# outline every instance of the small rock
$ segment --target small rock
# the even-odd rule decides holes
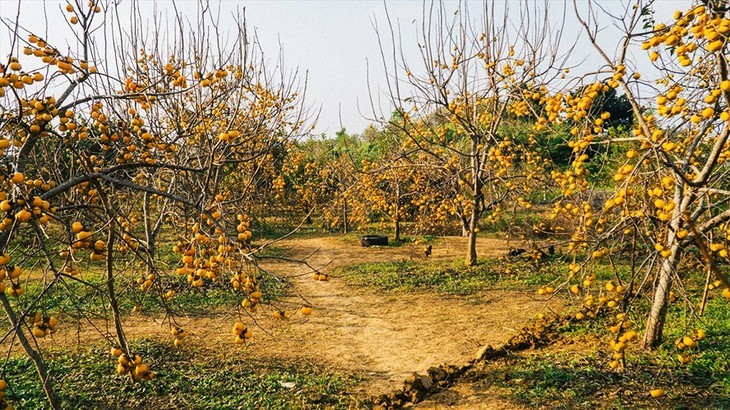
[[[431,391],[435,386],[433,380],[430,376],[425,376],[425,375],[419,377],[420,383],[424,391]]]
[[[426,395],[426,392],[423,390],[412,390],[410,393],[409,399],[410,403],[417,403],[421,401]]]
[[[408,392],[415,391],[430,391],[434,386],[433,380],[428,376],[421,375],[414,373],[404,381],[404,391]]]
[[[485,360],[489,358],[494,354],[495,350],[491,345],[483,345],[477,352],[475,356],[475,359],[479,361],[480,360]]]
[[[392,391],[394,392],[390,392],[387,396],[387,403],[388,407],[395,407],[402,406],[403,401],[400,396],[400,392]]]
[[[437,382],[442,381],[447,379],[448,375],[448,374],[443,368],[439,367],[432,367],[427,370],[428,375],[432,378],[434,382]]]

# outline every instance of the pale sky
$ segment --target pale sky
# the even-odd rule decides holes
[[[325,133],[331,136],[343,126],[350,132],[360,133],[369,123],[368,119],[373,115],[368,88],[368,69],[373,94],[382,93],[385,77],[379,48],[373,24],[374,19],[382,26],[386,24],[384,3],[380,1],[329,0],[309,1],[275,1],[271,0],[249,1],[222,0],[222,21],[237,7],[245,7],[248,25],[255,29],[266,53],[275,59],[281,44],[287,69],[297,68],[308,75],[307,101],[317,110],[321,110],[315,133]],[[414,58],[418,57],[415,41],[415,26],[412,21],[421,19],[423,2],[419,0],[389,0],[388,7],[391,18],[400,22],[404,45],[410,49]],[[65,1],[49,0],[21,0],[21,20],[24,25],[41,33],[45,31],[45,22],[38,8],[43,6],[51,17],[62,16],[59,5],[65,5]],[[661,0],[656,2],[657,20],[662,21],[670,17],[673,11],[688,4],[689,0]],[[18,0],[0,0],[0,16],[7,18],[14,16]],[[574,39],[579,32],[572,10],[568,14],[566,29]],[[581,43],[574,56],[576,61],[580,61],[593,52],[589,44]],[[618,0],[597,1],[604,7],[618,10],[632,3]],[[4,60],[8,53],[2,47],[7,47],[8,34],[6,27],[0,27],[0,54]],[[560,0],[549,0],[551,15],[563,17],[560,9],[564,2]],[[60,35],[70,35],[64,24],[57,28],[59,19],[49,24],[49,30]],[[178,0],[178,9],[195,11],[193,0]],[[377,109],[377,114],[387,114],[391,108],[387,106]],[[482,2],[470,1],[468,6],[475,11]],[[458,2],[447,1],[447,8],[455,8]],[[166,1],[157,1],[158,8],[170,4]],[[154,3],[150,0],[139,1],[151,7]],[[517,1],[505,0],[517,6]],[[567,4],[572,7],[572,0]]]
[[[303,70],[307,70],[309,78],[309,101],[322,109],[315,132],[325,132],[331,136],[340,128],[340,116],[344,127],[350,132],[361,132],[370,122],[364,117],[371,118],[372,114],[367,79],[368,62],[371,86],[375,92],[384,90],[384,73],[380,51],[372,21],[376,20],[381,28],[387,23],[384,2],[373,0],[367,1],[341,0],[281,1],[264,0],[239,2],[246,7],[249,24],[256,27],[262,43],[273,50],[277,49],[277,41],[281,41],[287,63],[299,66]],[[387,7],[392,20],[398,20],[404,33],[403,40],[405,46],[410,46],[411,56],[418,60],[414,20],[422,20],[423,0],[388,0]],[[658,22],[670,19],[674,11],[685,9],[690,2],[686,0],[658,0],[655,5],[655,16]],[[572,32],[565,35],[566,40],[576,39],[580,32],[569,0],[566,29]],[[600,5],[613,10],[620,10],[636,2],[617,0],[598,0]],[[588,43],[582,42],[574,53],[574,61],[582,61],[594,51]],[[548,0],[551,15],[561,19],[564,0]],[[479,1],[468,1],[474,15],[478,15]],[[445,1],[449,9],[456,9],[459,1]],[[504,0],[518,7],[518,0]],[[224,4],[237,2],[224,0]],[[595,55],[593,61],[599,61]]]
[[[361,132],[370,122],[362,116],[373,117],[369,96],[367,79],[368,63],[372,81],[377,82],[384,74],[376,35],[372,25],[372,18],[384,19],[384,7],[381,1],[250,1],[245,3],[247,18],[250,24],[255,27],[262,43],[272,49],[277,48],[277,41],[281,42],[286,63],[298,66],[308,74],[308,100],[321,110],[315,133],[325,132],[331,136],[340,129],[340,116],[343,126],[350,132]],[[402,1],[390,5],[391,12],[412,20],[421,15],[421,3],[417,1]]]

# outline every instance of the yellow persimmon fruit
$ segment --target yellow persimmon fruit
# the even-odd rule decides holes
[[[722,293],[723,297],[730,299],[730,288],[725,288]]]
[[[20,221],[22,222],[26,222],[30,220],[31,219],[33,214],[29,211],[25,209],[21,209],[15,214],[15,218]]]
[[[263,293],[259,291],[255,291],[250,294],[249,297],[257,299],[260,299],[263,295]]]
[[[697,346],[697,344],[695,340],[688,336],[684,336],[682,340],[682,343],[688,347],[691,348],[693,348]]]
[[[706,333],[704,330],[700,329],[699,328],[696,332],[696,339],[698,340],[702,340],[706,338]]]
[[[661,397],[665,395],[665,391],[663,389],[659,388],[655,389],[653,389],[650,391],[650,395],[655,398],[657,398]]]
[[[142,376],[148,372],[149,368],[146,364],[142,363],[139,363],[135,369],[135,373],[139,376]]]
[[[100,253],[92,252],[89,257],[90,261],[101,261],[105,259],[105,255]]]
[[[716,40],[707,44],[706,48],[708,52],[713,52],[717,51],[721,49],[723,45],[723,40]]]

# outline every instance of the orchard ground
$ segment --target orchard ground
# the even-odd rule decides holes
[[[132,346],[150,358],[158,379],[134,385],[114,373],[114,361],[107,351],[109,344],[89,324],[78,327],[67,318],[57,334],[41,340],[41,348],[50,352],[52,369],[60,373],[60,393],[66,404],[150,408],[237,406],[351,408],[364,407],[367,399],[399,388],[409,375],[441,364],[460,365],[470,362],[482,346],[503,344],[523,325],[536,321],[539,313],[549,317],[568,311],[572,300],[536,295],[535,288],[550,281],[567,264],[556,257],[536,261],[525,257],[507,258],[508,249],[530,246],[493,237],[481,237],[477,245],[482,262],[478,267],[463,268],[464,237],[431,238],[384,247],[360,248],[356,236],[300,234],[275,243],[268,254],[306,260],[310,266],[329,275],[330,281],[314,281],[310,267],[281,258],[263,259],[261,268],[289,279],[274,304],[286,312],[287,320],[271,317],[275,309],[264,307],[245,323],[255,323],[253,339],[245,345],[235,345],[229,329],[238,318],[222,303],[210,313],[179,318],[177,322],[189,335],[180,349],[173,347],[169,324],[162,325],[162,314],[144,311],[125,314],[124,321]],[[510,408],[606,406],[662,406],[662,402],[648,396],[649,389],[670,383],[676,387],[663,401],[691,408],[702,403],[726,405],[730,381],[718,376],[728,364],[719,362],[709,374],[701,376],[701,367],[683,369],[667,364],[669,352],[660,352],[657,357],[641,356],[640,363],[624,372],[611,372],[598,330],[574,322],[562,327],[559,340],[550,346],[513,355],[474,367],[450,387],[429,397],[417,406],[425,408]],[[21,372],[20,379],[10,397],[25,408],[44,405],[30,363],[20,357],[11,363],[11,372]],[[726,350],[715,343],[715,352],[704,360],[720,359]],[[307,317],[298,312],[303,303],[310,304],[315,312]],[[434,251],[428,258],[423,251],[428,242]],[[727,326],[728,317],[716,317],[720,325]]]

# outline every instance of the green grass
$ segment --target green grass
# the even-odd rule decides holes
[[[257,253],[257,256],[268,258],[285,257],[290,257],[292,253],[290,249],[280,245],[279,243],[275,243],[268,245],[259,253]],[[261,245],[257,243],[253,243],[252,246],[254,249]],[[299,236],[296,237],[299,238]]]
[[[583,363],[579,366],[569,362],[559,362],[559,357],[548,355],[542,355],[538,358],[532,357],[508,370],[503,378],[504,382],[497,384],[501,387],[511,388],[527,382],[530,389],[514,388],[514,397],[527,404],[538,406],[549,406],[558,405],[562,399],[575,403],[581,398],[585,399],[599,391],[603,385],[613,383],[612,374],[606,373],[598,369],[594,365],[587,363]]]
[[[630,358],[631,362],[627,370],[617,371],[609,369],[607,354],[599,349],[584,348],[582,352],[531,352],[519,357],[513,357],[488,364],[474,379],[484,389],[494,386],[503,389],[505,398],[529,407],[540,408],[619,408],[730,408],[730,395],[725,387],[717,384],[720,374],[695,369],[691,366],[682,368],[678,366],[664,367],[656,363],[656,359],[651,355]],[[650,398],[649,391],[657,386],[667,390],[667,396],[660,399]]]
[[[252,225],[253,239],[255,240],[276,239],[284,236],[290,234],[293,230],[297,228],[299,221],[294,222],[280,221],[257,221],[259,222]],[[328,231],[324,228],[320,227],[315,224],[309,225],[304,224],[295,233],[296,237],[310,237],[321,236],[323,233]]]
[[[401,262],[383,262],[362,264],[338,268],[333,275],[342,277],[349,282],[395,293],[405,293],[415,291],[429,291],[433,290],[450,293],[468,294],[498,280],[498,276],[484,264],[478,269],[472,269],[456,268],[452,266],[426,265],[411,261],[403,261]]]
[[[659,351],[663,359],[662,363],[671,368],[683,368],[694,378],[709,376],[725,394],[730,398],[730,308],[727,300],[721,297],[717,289],[715,296],[709,300],[701,323],[694,323],[690,327],[685,326],[685,312],[677,306],[669,311],[665,336],[666,342]],[[686,365],[677,364],[676,355],[680,352],[673,343],[677,339],[686,335],[692,335],[697,328],[705,330],[708,338],[699,342],[698,350],[691,352],[693,360]]]
[[[700,323],[696,321],[687,326],[687,309],[680,303],[673,304],[668,312],[665,330],[665,343],[657,350],[650,352],[641,351],[638,340],[627,349],[627,369],[613,370],[608,367],[612,352],[608,344],[613,335],[605,328],[611,319],[603,315],[594,320],[574,321],[562,327],[558,343],[547,349],[528,352],[488,364],[471,378],[485,390],[494,387],[500,388],[505,398],[528,407],[557,408],[684,408],[689,409],[730,408],[730,310],[727,302],[716,290],[709,302]],[[698,348],[681,351],[673,344],[676,339],[693,334],[699,327],[707,332],[707,338],[699,342]],[[641,334],[646,318],[635,312],[646,312],[649,301],[640,301],[629,313],[634,329]],[[668,394],[662,399],[650,398],[649,391],[653,388],[664,388]],[[679,353],[692,356],[692,362],[683,365],[676,359]]]
[[[569,264],[562,260],[560,256],[544,256],[539,260],[532,259],[528,252],[516,257],[482,258],[477,265],[472,267],[465,267],[463,259],[458,258],[448,263],[409,260],[407,261],[381,262],[344,266],[337,269],[335,274],[356,285],[371,287],[380,290],[396,293],[420,291],[425,292],[440,292],[452,294],[467,295],[486,289],[502,288],[527,289],[549,285],[558,286],[569,276]],[[611,265],[598,263],[592,266],[592,271],[596,276],[596,286],[602,286],[608,280],[615,281],[616,274],[625,280],[630,276],[630,267],[624,264]]]
[[[537,264],[521,260],[509,264],[510,271],[505,270],[505,261],[487,258],[474,267],[465,267],[463,259],[457,259],[450,263],[426,263],[414,261],[379,262],[339,267],[334,274],[353,284],[371,287],[392,293],[427,292],[439,292],[460,295],[470,295],[485,289],[522,287],[555,279],[560,273],[553,267],[553,263],[548,261]]]
[[[321,367],[304,363],[286,363],[250,357],[234,348],[224,352],[216,352],[186,347],[183,351],[170,348],[168,344],[149,340],[133,341],[133,347],[156,374],[156,379],[132,384],[128,377],[116,375],[115,360],[110,356],[106,347],[102,346],[72,355],[65,353],[52,354],[49,363],[50,369],[57,378],[56,389],[63,408],[98,408],[121,409],[131,408],[158,409],[264,408],[271,409],[324,408],[348,408],[356,405],[357,399],[351,392],[358,387],[359,380],[352,376],[335,374]],[[10,386],[6,393],[11,404],[20,409],[43,409],[48,408],[32,364],[27,358],[16,358],[9,362],[3,372],[3,376]]]

